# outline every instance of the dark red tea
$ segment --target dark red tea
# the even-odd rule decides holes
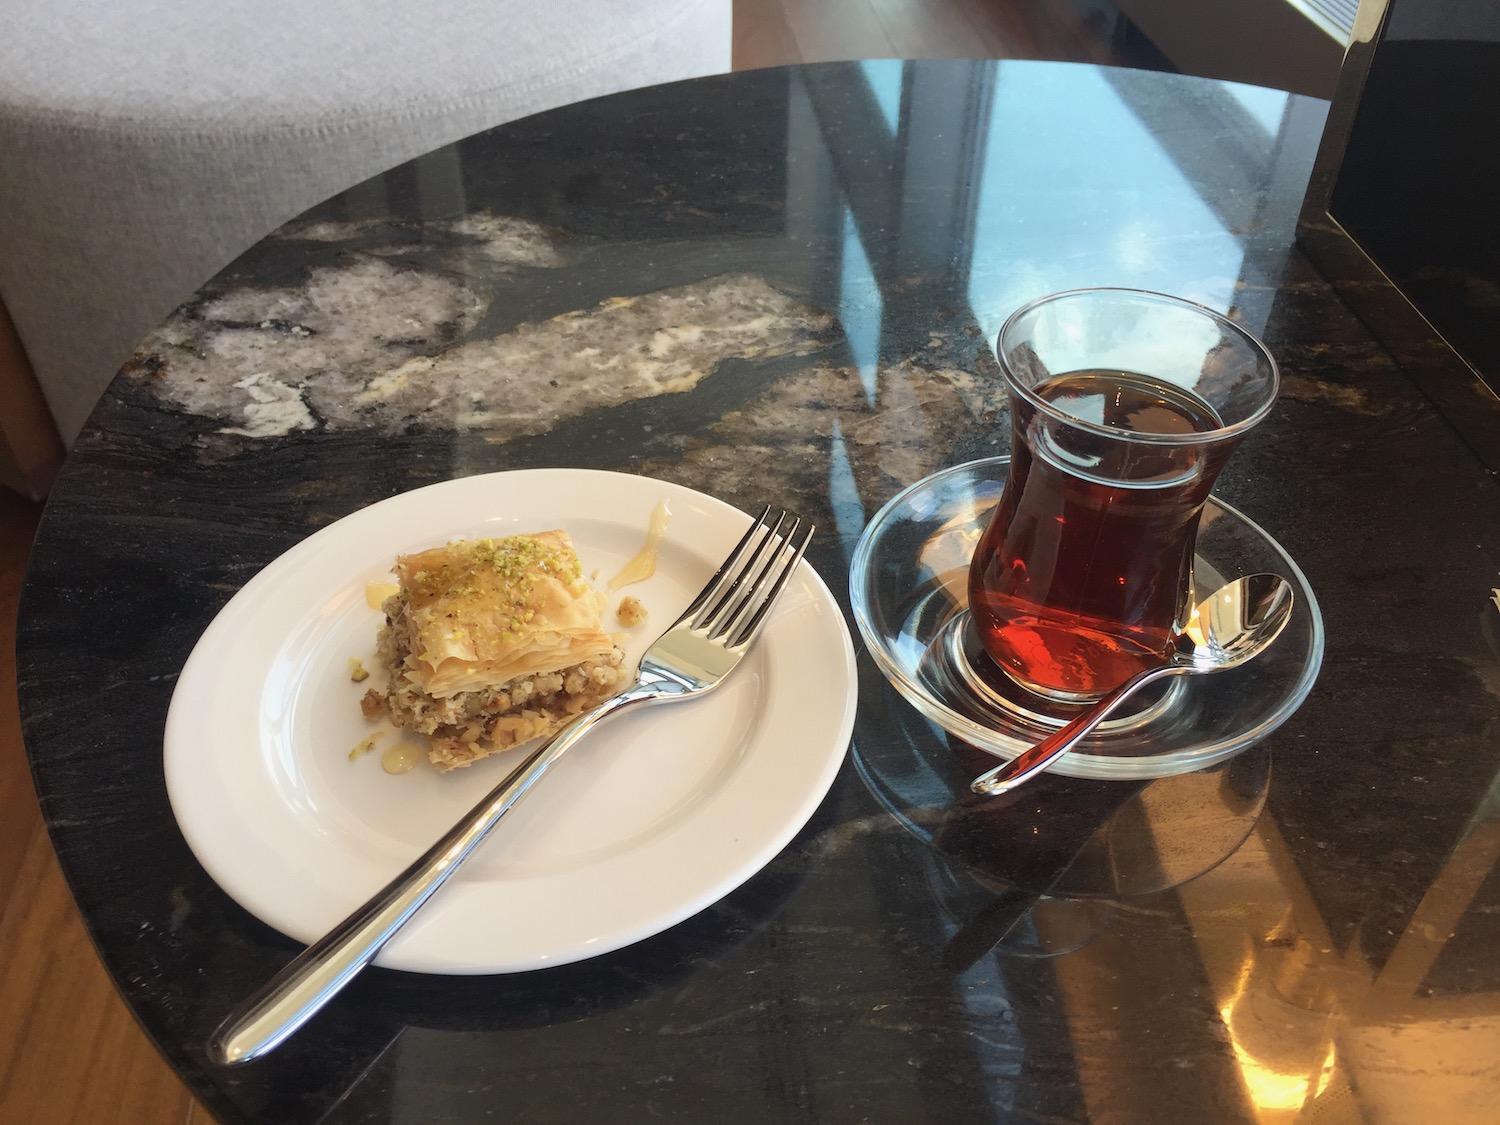
[[[970,608],[986,652],[1020,684],[1047,692],[1096,697],[1166,656],[1189,598],[1197,523],[1219,468],[1232,451],[1233,441],[1184,444],[1153,442],[1152,437],[1206,433],[1223,427],[1212,408],[1192,394],[1156,379],[1130,373],[1087,371],[1052,377],[1032,389],[1060,412],[1109,432],[1058,419],[1014,396],[1011,471],[1000,503],[976,551],[969,576]]]

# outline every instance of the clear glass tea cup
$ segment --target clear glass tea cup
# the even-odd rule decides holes
[[[1021,687],[1046,698],[1077,703],[1098,698],[1142,669],[1165,661],[1193,603],[1192,574],[1198,519],[1218,475],[1244,434],[1268,414],[1276,397],[1279,377],[1274,359],[1258,338],[1206,307],[1171,296],[1134,290],[1099,288],[1056,293],[1029,303],[1010,316],[998,334],[996,351],[1005,381],[1012,419],[1011,465],[1004,492],[972,558],[968,584],[971,615],[986,654]]]

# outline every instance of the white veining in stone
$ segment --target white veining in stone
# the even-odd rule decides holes
[[[991,421],[1002,411],[1008,409],[1008,400],[1003,381],[999,375],[988,375],[951,366],[933,368],[930,373],[932,377],[943,380],[950,386],[964,404],[970,416],[979,421]]]
[[[346,396],[364,385],[372,374],[436,346],[476,322],[485,309],[483,300],[453,278],[430,271],[399,268],[377,258],[357,257],[346,266],[314,269],[304,287],[277,289],[250,287],[231,291],[192,310],[175,314],[144,342],[137,355],[157,360],[137,370],[156,395],[192,413],[226,419],[231,432],[262,436],[304,426],[293,423],[286,405],[294,395],[308,412],[309,389],[315,382],[323,395]]]
[[[486,258],[502,264],[546,268],[555,268],[563,264],[564,260],[556,245],[555,236],[539,225],[521,220],[476,211],[449,224],[454,232],[477,240],[480,251]]]
[[[862,496],[884,496],[941,468],[949,444],[945,436],[964,425],[975,407],[958,388],[967,386],[963,373],[953,367],[932,371],[906,357],[878,368],[879,409],[872,407],[866,397],[859,367],[818,363],[794,379],[782,379],[742,408],[712,422],[703,432],[704,439],[668,463],[643,462],[639,468],[648,475],[662,475],[693,488],[722,495],[739,492],[752,496],[795,491],[800,482],[832,471],[835,443]]]
[[[298,388],[277,381],[265,373],[258,373],[238,382],[235,387],[245,390],[251,401],[244,409],[245,425],[225,428],[222,432],[254,437],[282,436],[295,430],[311,429],[315,427],[315,422]]]
[[[567,417],[633,400],[689,391],[727,358],[749,359],[811,350],[827,318],[751,275],[717,278],[635,297],[612,298],[591,309],[569,312],[544,321],[523,324],[497,337],[470,341],[436,356],[418,356],[373,377],[346,402],[315,401],[315,408],[330,422],[373,410],[392,422],[413,421],[433,428],[483,429],[499,439],[543,432]]]
[[[447,275],[420,269],[400,269],[378,258],[356,257],[347,266],[317,269],[301,289],[237,289],[173,317],[143,346],[135,375],[158,396],[189,412],[224,420],[224,433],[267,438],[314,427],[480,429],[497,439],[544,432],[566,418],[633,400],[689,391],[724,361],[812,351],[829,318],[753,276],[720,277],[634,297],[611,298],[594,307],[520,325],[494,338],[471,339],[441,351],[443,341],[475,326],[485,302]]]
[[[429,237],[447,232],[472,240],[479,255],[491,262],[513,267],[556,268],[565,262],[558,246],[559,235],[535,222],[484,212],[475,212],[450,220],[425,220],[423,229]],[[370,233],[388,229],[392,220],[385,218],[359,220],[292,222],[279,229],[274,236],[282,239],[334,243],[357,240]],[[403,254],[418,248],[410,244],[366,248],[370,254]]]

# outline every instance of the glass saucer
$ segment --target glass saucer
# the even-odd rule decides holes
[[[888,502],[866,526],[851,563],[851,600],[856,623],[874,661],[896,690],[920,712],[960,741],[1000,758],[1012,759],[1075,713],[1013,689],[998,671],[986,676],[967,619],[967,572],[971,555],[1005,484],[1009,458],[991,458],[949,468],[913,484]],[[1236,578],[1255,573],[1279,573],[1291,582],[1295,596],[1293,616],[1282,634],[1268,650],[1243,666],[1210,675],[1173,677],[1167,690],[1144,700],[1131,714],[1107,721],[1050,769],[1055,774],[1100,779],[1144,779],[1191,772],[1221,762],[1260,742],[1292,715],[1311,690],[1323,658],[1324,630],[1316,598],[1296,564],[1266,532],[1229,505],[1210,498],[1200,523],[1193,581],[1199,593],[1211,591]]]

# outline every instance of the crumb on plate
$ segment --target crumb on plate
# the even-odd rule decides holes
[[[616,612],[620,622],[629,629],[642,624],[648,619],[648,611],[640,599],[634,596],[626,596],[620,602]]]
[[[360,757],[374,748],[377,743],[383,736],[383,732],[375,732],[364,739],[349,751],[348,758],[354,760]]]

